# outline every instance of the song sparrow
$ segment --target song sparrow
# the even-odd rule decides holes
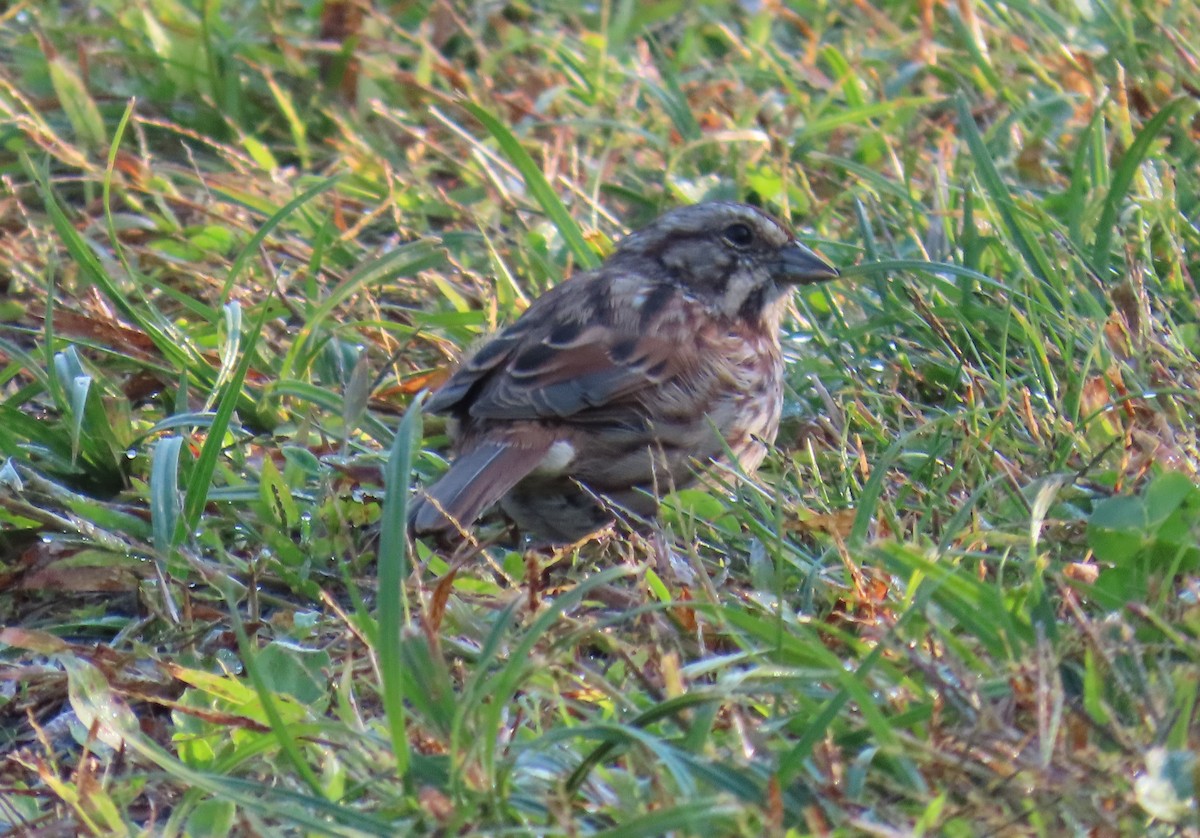
[[[427,402],[425,411],[449,415],[455,458],[448,471],[417,500],[409,520],[415,534],[453,536],[497,501],[524,532],[555,543],[578,540],[626,512],[644,520],[654,517],[660,495],[695,482],[697,465],[724,459],[728,449],[747,472],[755,471],[775,437],[781,413],[783,368],[777,329],[792,286],[832,279],[839,272],[798,242],[774,217],[745,204],[712,202],[672,210],[621,241],[602,266],[574,276],[537,298],[521,317],[482,345]]]

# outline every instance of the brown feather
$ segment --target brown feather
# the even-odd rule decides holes
[[[470,416],[476,419],[555,419],[572,417],[582,422],[595,421],[591,413],[601,410],[607,420],[622,406],[638,409],[635,396],[642,391],[660,385],[679,369],[674,344],[649,336],[631,336],[609,330],[594,330],[591,342],[548,351],[544,356],[532,356],[529,365],[522,365],[523,354],[517,356],[512,366],[495,374],[480,389],[469,409]]]
[[[554,440],[548,434],[541,434],[521,441],[485,439],[456,459],[448,471],[424,493],[411,510],[409,517],[412,528],[419,533],[463,530],[538,466]]]

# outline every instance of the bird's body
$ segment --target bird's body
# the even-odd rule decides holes
[[[728,449],[748,473],[757,468],[776,433],[782,406],[783,365],[777,331],[791,285],[832,278],[837,272],[797,242],[780,223],[757,209],[742,204],[710,203],[674,210],[623,241],[600,268],[576,275],[539,297],[517,321],[486,342],[427,403],[426,410],[451,417],[456,458],[447,472],[415,506],[411,521],[416,534],[459,531],[498,501],[523,531],[553,542],[576,541],[624,513],[652,519],[662,494],[695,482],[697,465],[724,458]]]

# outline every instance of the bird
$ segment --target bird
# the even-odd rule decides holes
[[[424,412],[446,415],[453,457],[447,471],[410,504],[409,527],[414,536],[454,541],[496,502],[526,536],[548,544],[576,543],[620,518],[639,529],[654,521],[662,495],[695,483],[708,465],[733,458],[748,475],[756,470],[776,436],[782,409],[784,368],[778,330],[793,288],[836,278],[840,272],[799,241],[785,225],[765,211],[743,203],[713,201],[670,209],[647,226],[620,239],[601,266],[575,274],[536,298],[514,322],[482,343],[425,403]]]

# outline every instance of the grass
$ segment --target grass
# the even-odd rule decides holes
[[[1200,665],[1200,332],[1195,278],[1200,264],[1200,11],[1191,3],[834,4],[636,3],[433,4],[59,3],[49,0],[0,11],[0,821],[10,830],[122,834],[956,835],[1187,834],[1197,831]],[[616,237],[673,205],[709,198],[753,199],[788,218],[846,277],[798,296],[786,330],[789,402],[776,449],[755,481],[719,473],[712,488],[678,493],[662,517],[670,546],[614,534],[556,556],[505,550],[496,519],[481,526],[482,554],[466,564],[403,540],[404,488],[444,468],[445,427],[420,413],[417,393],[440,382],[463,350],[571,271],[598,262]]]

